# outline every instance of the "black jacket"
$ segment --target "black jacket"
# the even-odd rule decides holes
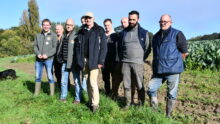
[[[105,33],[103,28],[95,23],[91,30],[91,32],[89,38],[89,50],[88,48],[89,54],[88,62],[89,68],[90,70],[94,69],[98,69],[98,64],[104,65],[106,55],[107,51],[107,43]],[[85,35],[85,29],[83,28],[78,32],[78,36],[75,42],[75,51],[76,59],[77,63],[81,69],[83,69],[85,61],[84,54],[84,45],[85,39],[84,41]]]

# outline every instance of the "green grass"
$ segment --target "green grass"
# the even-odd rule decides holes
[[[10,80],[0,81],[0,124],[18,124],[22,123],[33,124],[59,124],[63,123],[86,124],[147,124],[160,124],[181,123],[171,119],[166,119],[164,113],[156,112],[152,111],[148,106],[138,107],[133,107],[126,111],[122,110],[120,107],[120,103],[116,102],[105,96],[101,94],[100,103],[100,109],[96,113],[92,113],[86,104],[86,100],[84,103],[77,105],[72,104],[73,99],[73,95],[69,92],[67,100],[67,103],[61,103],[59,100],[59,92],[57,88],[55,96],[49,96],[49,86],[47,82],[42,83],[42,89],[40,95],[36,97],[33,96],[34,88],[34,77],[24,73],[20,70],[16,70],[18,77],[16,80]],[[0,68],[0,71],[4,69],[5,68]]]
[[[131,107],[129,110],[125,111],[121,109],[122,101],[114,101],[107,97],[101,93],[100,104],[100,109],[96,113],[92,113],[86,104],[88,102],[88,98],[87,94],[84,94],[86,100],[81,104],[77,105],[71,104],[74,98],[73,89],[69,92],[66,104],[59,102],[59,95],[60,92],[57,87],[55,96],[51,97],[48,95],[49,91],[49,86],[44,79],[40,95],[37,97],[33,97],[34,87],[34,77],[25,73],[20,70],[16,70],[18,77],[16,80],[10,80],[0,81],[0,124],[18,124],[22,123],[33,124],[58,124],[63,123],[86,124],[170,124],[181,123],[185,124],[198,123],[204,123],[213,116],[220,118],[220,114],[205,113],[201,115],[191,114],[185,114],[185,109],[178,110],[174,110],[173,117],[175,119],[169,119],[165,118],[165,100],[159,102],[159,112],[152,111],[148,104],[142,107]],[[192,70],[188,70],[181,74],[181,82],[179,86],[179,91],[177,101],[187,103],[186,107],[191,108],[195,108],[201,105],[215,106],[216,104],[220,104],[220,73],[216,71],[205,70],[201,71]],[[15,58],[13,57],[0,59],[0,71],[4,69],[4,63],[8,63]],[[15,63],[31,62],[30,61],[32,57],[30,56],[26,58],[19,58],[20,60]],[[163,85],[160,89],[158,94],[166,93],[166,85]]]

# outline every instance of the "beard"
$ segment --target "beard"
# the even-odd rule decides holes
[[[135,27],[137,27],[135,26],[139,23],[137,22],[135,23],[129,23],[129,28],[132,29]]]

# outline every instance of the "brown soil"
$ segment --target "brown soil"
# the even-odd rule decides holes
[[[194,123],[217,124],[219,124],[220,122],[219,113],[220,115],[220,104],[214,105],[207,105],[199,102],[197,103],[190,103],[190,101],[178,101],[176,102],[176,106],[174,112],[175,113],[183,113],[181,114],[190,116],[194,118]],[[27,63],[18,64],[16,63],[7,63],[3,65],[3,66],[7,68],[17,69],[26,73],[34,76],[35,74],[34,63],[31,64]],[[144,73],[144,83],[146,89],[152,74],[151,63],[149,61],[145,63],[144,68],[145,72]],[[164,91],[160,92],[159,91],[158,98],[159,102],[162,107],[164,110],[165,112],[165,108],[166,102],[165,100],[166,92]],[[101,74],[100,72],[99,79],[99,85],[100,89],[104,89],[103,81],[102,80]],[[123,97],[124,93],[122,84],[121,83],[119,90],[119,96],[122,97]],[[46,79],[46,74],[44,69],[43,78]],[[137,104],[137,92],[135,95],[135,100],[134,100]],[[73,82],[71,79],[71,84],[73,84]],[[147,100],[145,101],[149,101],[148,97]],[[184,79],[182,82],[184,83]],[[180,94],[178,95],[182,95],[184,94]]]

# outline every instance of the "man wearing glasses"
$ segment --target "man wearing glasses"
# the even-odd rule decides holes
[[[76,41],[76,57],[78,66],[82,69],[83,69],[84,74],[88,74],[87,85],[88,92],[89,98],[89,104],[92,111],[95,112],[99,107],[99,95],[98,82],[97,78],[98,78],[99,69],[103,67],[107,51],[107,43],[104,29],[100,26],[94,22],[94,17],[93,13],[89,12],[88,11],[85,15],[85,19],[86,23],[85,28],[81,29],[78,33],[78,38]]]
[[[73,59],[74,55],[74,46],[76,35],[76,34],[74,31],[74,21],[71,19],[67,19],[65,26],[65,34],[61,42],[60,43],[57,54],[59,62],[62,63],[62,71],[61,86],[61,90],[60,101],[64,103],[66,103],[66,99],[68,92],[68,86],[69,72],[72,71],[73,73],[74,82],[78,84],[80,80],[79,77],[79,70],[77,70],[76,66],[74,66],[75,59]],[[75,101],[72,103],[79,103],[80,101],[80,100],[75,98]]]
[[[174,106],[177,94],[178,86],[178,85],[180,81],[180,73],[184,71],[183,58],[184,60],[187,55],[187,42],[185,37],[182,32],[178,30],[171,27],[172,23],[171,15],[165,14],[163,15],[162,15],[159,22],[160,26],[160,30],[154,35],[152,43],[153,51],[153,75],[148,86],[148,89],[147,94],[149,95],[150,99],[150,105],[155,109],[157,108],[158,104],[157,96],[157,92],[161,85],[166,81],[167,81],[167,96],[166,117],[170,117]]]

